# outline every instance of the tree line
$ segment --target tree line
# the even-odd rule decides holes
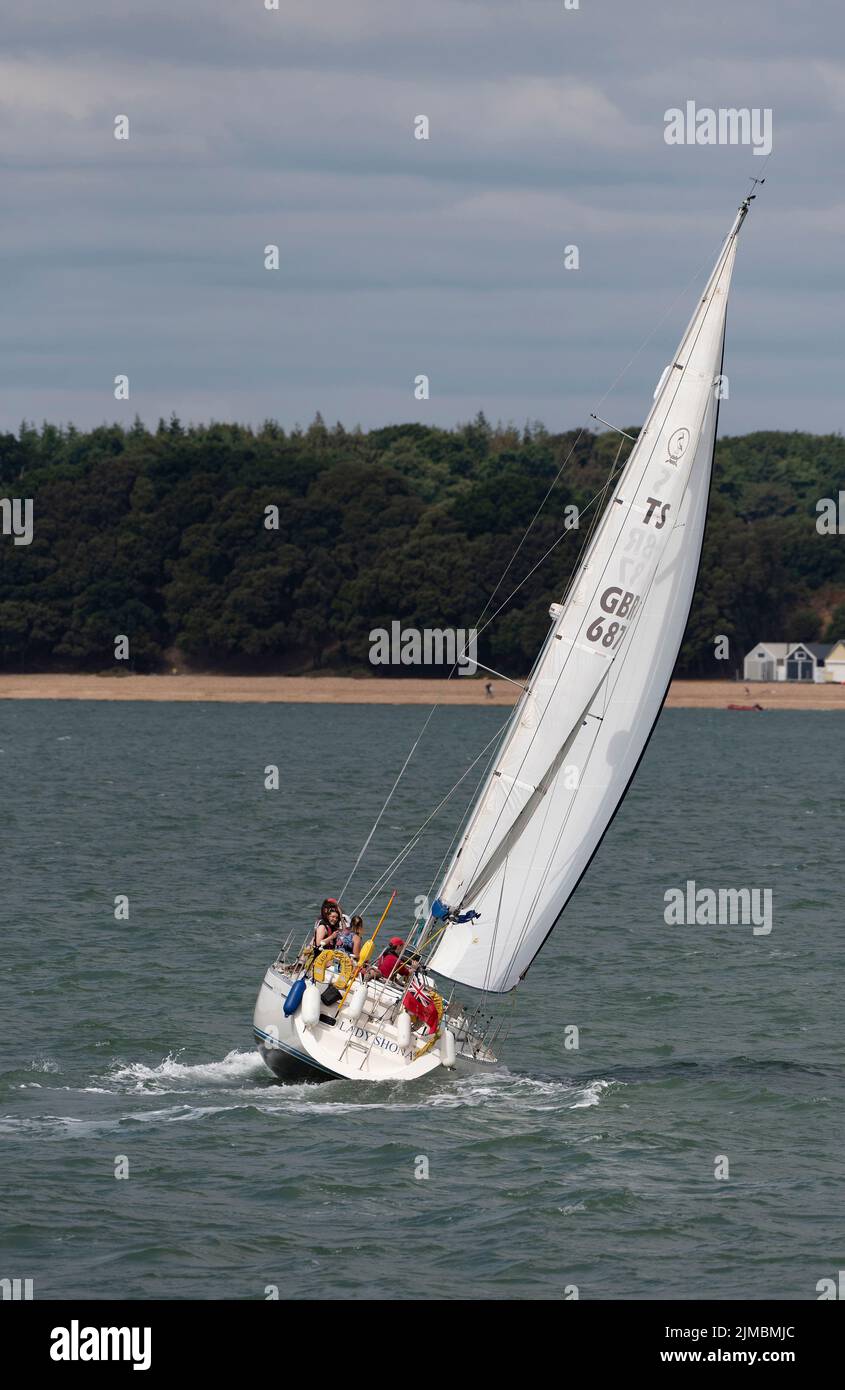
[[[548,628],[548,602],[559,599],[612,476],[631,446],[610,433],[549,433],[541,424],[493,426],[481,415],[451,430],[409,423],[367,431],[327,427],[321,418],[288,432],[272,420],[255,429],[235,424],[184,425],[175,417],[150,431],[137,419],[129,429],[115,423],[86,431],[46,424],[0,435],[0,497],[33,499],[33,533],[30,545],[0,535],[0,667],[10,672],[114,670],[116,636],[129,637],[129,668],[148,673],[178,666],[217,671],[301,673],[318,670],[396,674],[395,669],[369,665],[370,633],[397,621],[416,629],[472,627],[562,464],[572,454],[493,604],[518,590],[479,642],[478,659],[509,674],[525,674]],[[764,431],[719,440],[701,571],[677,672],[688,675],[731,675],[747,649],[760,640],[833,640],[845,636],[845,550],[839,537],[818,534],[817,500],[836,497],[845,469],[843,436]],[[731,661],[714,660],[716,636],[729,638]],[[577,506],[580,526],[566,530]]]

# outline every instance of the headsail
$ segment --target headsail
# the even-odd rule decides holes
[[[563,604],[552,606],[553,624],[441,886],[438,899],[456,913],[471,907],[479,916],[469,923],[449,922],[431,961],[432,968],[462,983],[494,992],[510,990],[528,967],[568,901],[622,799],[660,711],[688,617],[700,559],[718,412],[716,383],[721,373],[727,300],[739,229],[749,207],[744,201],[675,356],[659,382],[649,414]]]

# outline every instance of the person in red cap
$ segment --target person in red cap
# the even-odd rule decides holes
[[[407,966],[400,964],[400,955],[404,945],[404,939],[397,937],[390,939],[387,946],[378,958],[375,965],[376,970],[385,978],[396,977],[408,977],[410,973]]]

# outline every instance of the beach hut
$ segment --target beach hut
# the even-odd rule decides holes
[[[807,643],[809,644],[796,644],[790,648],[786,662],[786,681],[809,681],[820,683],[826,680],[825,660],[831,649],[831,644]]]
[[[827,680],[839,683],[845,683],[845,641],[839,641],[832,644],[831,648],[825,660],[825,673]]]
[[[744,658],[743,674],[746,681],[773,681],[785,679],[785,662],[791,644],[783,642],[765,642],[757,644]]]
[[[743,676],[746,681],[794,681],[819,683],[836,677],[828,674],[826,664],[834,644],[804,643],[763,642],[756,645],[744,658]],[[845,644],[838,643],[839,648],[845,648]],[[845,664],[845,650],[841,661]]]

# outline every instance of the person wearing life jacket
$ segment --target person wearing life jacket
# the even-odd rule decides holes
[[[322,905],[320,916],[315,923],[312,949],[316,951],[331,949],[335,946],[338,934],[348,925],[341,912],[340,906],[336,899],[325,899]]]
[[[401,952],[404,946],[404,939],[398,937],[390,938],[388,945],[375,962],[375,970],[384,978],[408,977],[410,973],[408,967],[400,963]]]
[[[341,924],[338,928],[336,938],[336,948],[345,951],[357,960],[361,949],[362,941],[363,921],[361,917],[356,915],[352,917],[350,922],[346,925],[342,924],[346,919],[342,919]]]

